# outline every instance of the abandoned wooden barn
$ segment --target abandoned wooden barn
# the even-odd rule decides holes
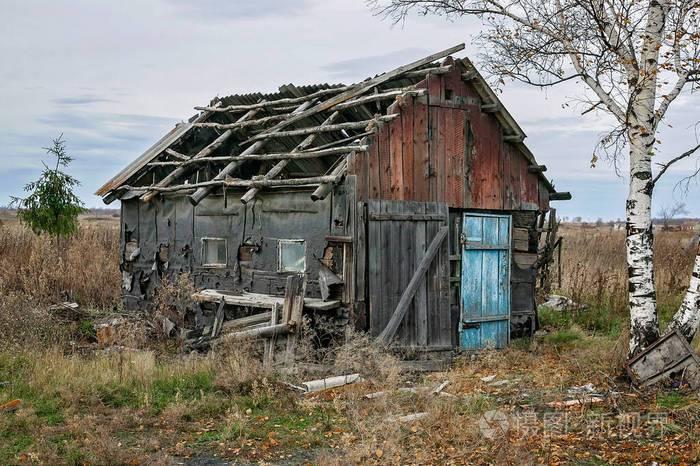
[[[312,320],[324,315],[341,326],[351,325],[404,349],[433,352],[506,346],[512,333],[532,332],[536,324],[535,288],[539,273],[548,267],[556,238],[550,201],[568,199],[570,194],[556,192],[524,143],[525,134],[469,60],[449,56],[465,47],[460,45],[353,85],[280,86],[278,93],[234,95],[215,99],[187,122],[180,124],[96,192],[108,203],[121,200],[121,238],[124,302],[127,310],[148,306],[163,278],[187,272],[200,290],[194,297],[203,304],[186,326],[217,336],[223,327],[242,328],[236,322],[257,324],[253,334],[264,335],[298,322],[302,312]],[[306,299],[294,311],[292,287]],[[303,284],[296,283],[289,277],[303,277]]]

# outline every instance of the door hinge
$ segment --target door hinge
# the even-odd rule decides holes
[[[463,330],[472,329],[479,329],[481,325],[481,323],[477,322],[464,322],[463,320],[462,324],[462,328]]]

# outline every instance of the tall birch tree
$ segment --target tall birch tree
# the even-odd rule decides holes
[[[603,155],[611,158],[617,163],[628,157],[629,192],[626,203],[627,230],[626,239],[630,325],[629,355],[634,355],[659,338],[653,256],[652,203],[654,188],[670,167],[700,152],[697,142],[685,152],[659,162],[657,132],[669,108],[682,94],[691,94],[700,80],[700,0],[367,0],[375,13],[401,23],[411,14],[444,16],[454,20],[469,16],[478,17],[485,26],[478,39],[482,46],[482,64],[490,74],[500,79],[510,79],[545,88],[573,80],[581,84],[580,100],[585,106],[583,113],[598,111],[611,115],[614,122],[609,133],[599,141],[594,152],[594,160]],[[687,339],[692,339],[700,325],[700,257],[699,253],[684,301],[669,327],[680,330]]]

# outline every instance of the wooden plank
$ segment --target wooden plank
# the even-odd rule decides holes
[[[441,222],[445,220],[444,214],[435,214],[415,213],[411,212],[399,213],[373,213],[369,214],[369,219],[373,221],[436,221]]]
[[[413,188],[414,184],[413,175],[414,170],[413,149],[413,137],[413,119],[414,97],[407,97],[401,109],[402,139],[401,138],[402,150],[402,169],[403,191],[400,198],[406,200],[413,200]]]
[[[375,87],[383,83],[391,80],[405,73],[461,50],[465,49],[465,44],[460,44],[406,65],[401,66],[393,70],[361,83],[342,93],[322,102],[307,110],[301,112],[255,137],[257,139],[311,116],[330,109],[339,104],[358,96]]]
[[[356,286],[355,301],[367,304],[367,240],[366,205],[362,202],[358,202],[356,211],[357,219],[355,223],[356,228],[356,232],[355,236],[357,240],[354,246],[355,260],[355,274]],[[364,320],[365,316],[362,316],[362,329],[370,323]],[[359,322],[359,316],[356,316],[356,322]]]
[[[465,155],[465,142],[466,136],[465,132],[466,122],[466,111],[461,109],[452,109],[453,121],[453,132],[454,138],[452,150],[452,163],[451,170],[454,175],[452,190],[452,207],[459,207],[463,208],[468,207],[464,204],[466,178]]]
[[[424,347],[428,346],[429,338],[429,327],[428,314],[429,310],[427,292],[426,277],[420,281],[413,303],[416,331],[416,345]],[[418,222],[414,224],[413,251],[413,255],[412,259],[413,269],[419,264],[421,259],[426,252],[428,244],[426,240],[426,234],[427,226],[426,222]],[[425,212],[425,204],[420,203],[417,207],[417,212]]]
[[[410,279],[413,272],[413,266],[408,261],[410,245],[410,241],[408,227],[414,223],[397,221],[392,223],[394,230],[392,233],[392,249],[390,259],[393,258],[395,272],[393,281],[393,288],[391,291],[391,300],[387,309],[394,309],[398,303],[402,293],[405,289]],[[415,317],[411,311],[412,311],[410,302],[405,317],[397,331],[397,339],[406,345],[412,346],[414,341],[415,325]],[[408,201],[402,201],[391,204],[391,211],[403,215],[412,214],[412,202]]]
[[[403,319],[408,309],[408,305],[414,297],[417,290],[427,271],[437,254],[447,235],[448,231],[448,227],[441,227],[437,234],[432,241],[425,254],[421,260],[408,286],[404,292],[389,321],[384,329],[379,336],[378,339],[381,343],[385,344],[389,343],[394,336],[398,327]]]
[[[428,201],[430,197],[429,181],[430,167],[429,143],[428,138],[429,133],[428,128],[428,105],[414,98],[413,134],[413,199],[417,201]]]
[[[396,263],[394,260],[394,255],[397,251],[392,249],[392,243],[395,243],[396,236],[398,233],[398,225],[394,222],[378,222],[381,230],[381,241],[379,244],[378,254],[380,255],[381,273],[381,320],[383,326],[389,321],[392,308],[392,295],[398,287],[398,276],[395,269]],[[381,213],[389,213],[390,209],[391,203],[386,201],[381,201]]]
[[[447,159],[447,140],[450,134],[450,125],[449,116],[452,110],[445,108],[437,108],[436,112],[438,120],[436,152],[435,155],[435,176],[436,190],[437,196],[433,199],[438,202],[447,202],[447,192],[448,194],[447,183],[448,168]]]
[[[283,315],[289,319],[285,322],[298,331],[287,337],[287,343],[285,357],[285,364],[291,364],[294,360],[295,353],[298,340],[299,330],[302,324],[304,303],[304,298],[306,291],[306,278],[304,274],[290,275],[287,279],[284,301]]]
[[[391,194],[390,199],[399,200],[403,199],[404,182],[403,165],[403,125],[401,117],[401,109],[397,101],[387,109],[387,113],[398,113],[399,117],[388,124],[389,128],[389,153],[391,169],[391,182],[390,186]]]
[[[388,200],[391,199],[392,191],[392,169],[390,147],[390,142],[389,125],[383,125],[377,134],[378,150],[379,157],[378,157],[381,182],[380,188],[381,186],[380,198]]]
[[[380,246],[381,242],[381,222],[369,222],[368,223],[368,238],[367,247],[369,279],[369,299],[370,321],[370,330],[372,336],[377,336],[382,328],[381,302],[382,298],[382,286]],[[381,201],[372,200],[368,202],[368,213],[376,212],[380,209]]]
[[[369,194],[368,199],[380,199],[382,190],[382,179],[380,165],[380,150],[379,146],[380,134],[376,133],[371,139],[370,150],[368,153],[368,180]]]
[[[264,366],[269,368],[273,366],[274,362],[275,354],[276,338],[277,334],[273,334],[266,342],[265,346],[264,359]],[[270,326],[276,326],[278,322],[279,315],[281,312],[281,306],[279,303],[275,303],[272,308],[272,310],[270,313]]]
[[[451,344],[452,340],[453,327],[452,316],[450,305],[450,284],[449,280],[450,276],[449,243],[447,239],[442,245],[438,254],[440,269],[440,304],[439,319],[440,342],[444,345]],[[449,212],[447,204],[437,205],[437,209],[443,213],[445,220],[445,225],[449,223]],[[449,227],[445,227],[448,228],[448,239],[449,237]]]
[[[513,228],[513,247],[514,251],[523,252],[529,252],[529,230],[526,228]]]

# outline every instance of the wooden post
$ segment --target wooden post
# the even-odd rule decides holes
[[[283,314],[287,324],[297,329],[295,333],[288,336],[285,357],[285,364],[291,364],[294,360],[294,355],[298,339],[299,329],[301,328],[303,315],[304,299],[306,288],[306,278],[304,274],[297,274],[288,277],[287,279],[283,309]]]

